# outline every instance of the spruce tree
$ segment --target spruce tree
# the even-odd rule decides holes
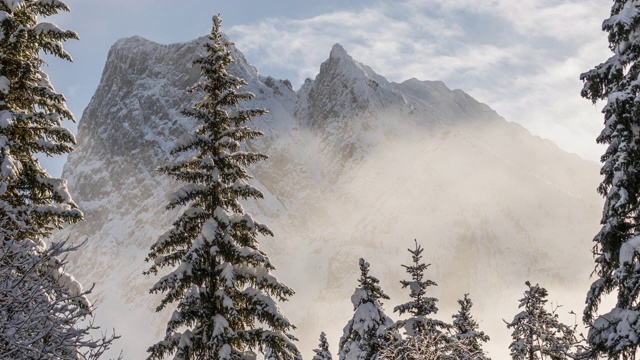
[[[240,199],[262,199],[262,193],[250,184],[247,166],[265,159],[263,154],[242,150],[242,142],[263,135],[245,125],[249,120],[266,112],[262,109],[240,109],[241,103],[255,97],[251,93],[240,91],[240,87],[246,84],[244,80],[228,73],[226,69],[233,60],[228,46],[232,44],[219,32],[221,21],[220,16],[214,16],[212,30],[205,48],[207,54],[193,62],[201,69],[202,80],[188,91],[203,94],[202,99],[182,113],[197,121],[198,126],[194,133],[183,135],[170,152],[179,159],[158,169],[185,184],[170,197],[168,209],[183,207],[183,211],[171,228],[154,243],[146,260],[154,263],[147,273],[156,274],[160,268],[169,267],[173,269],[151,288],[152,293],[165,293],[157,311],[175,303],[176,309],[168,323],[164,339],[148,348],[149,359],[162,359],[171,355],[183,359],[241,359],[255,351],[268,352],[279,359],[290,359],[300,355],[289,332],[296,327],[280,312],[277,301],[286,301],[295,291],[280,282],[270,273],[274,268],[266,253],[259,249],[258,235],[273,236],[272,231],[265,225],[259,223],[243,210]]]
[[[537,285],[533,286],[527,281],[528,290],[525,291],[524,296],[520,301],[519,307],[523,310],[516,315],[511,323],[507,323],[507,327],[513,329],[512,336],[513,340],[509,347],[513,359],[520,360],[541,360],[545,359],[558,360],[573,358],[574,348],[577,342],[575,335],[575,326],[571,327],[560,322],[555,311],[550,312],[545,309],[548,293],[546,289]]]
[[[332,360],[332,356],[329,350],[329,345],[326,336],[325,332],[321,332],[319,341],[320,341],[318,348],[313,350],[315,354],[312,359],[313,360]]]
[[[355,291],[351,298],[355,313],[344,328],[339,345],[339,360],[368,360],[375,359],[383,348],[388,345],[389,341],[400,340],[399,334],[392,327],[394,323],[383,311],[381,299],[390,299],[379,286],[379,280],[369,274],[369,264],[362,257],[359,261],[361,274],[358,281],[360,285]]]
[[[616,359],[631,359],[635,357],[640,338],[640,278],[638,271],[640,264],[638,253],[640,249],[640,215],[638,211],[640,196],[640,96],[640,61],[640,34],[637,30],[640,23],[640,4],[635,0],[614,0],[609,18],[604,21],[602,27],[608,34],[609,47],[613,53],[611,57],[591,70],[580,75],[584,85],[581,95],[595,103],[600,100],[607,100],[604,110],[604,128],[598,137],[597,142],[608,146],[601,159],[603,180],[597,190],[605,199],[600,231],[594,238],[595,274],[597,278],[593,283],[588,293],[583,318],[589,329],[587,338],[590,348],[585,355],[592,356],[603,354]],[[615,308],[603,314],[598,314],[598,307],[603,297],[614,292],[617,299]]]
[[[52,177],[40,165],[35,155],[51,156],[69,153],[75,143],[74,135],[62,125],[64,120],[75,121],[72,113],[67,109],[64,96],[56,92],[42,68],[45,64],[40,54],[45,54],[71,61],[71,57],[63,48],[63,41],[79,38],[74,31],[60,29],[54,24],[39,21],[39,17],[47,17],[69,9],[62,1],[0,0],[0,359],[61,359],[98,358],[114,338],[90,339],[92,307],[86,296],[88,292],[65,269],[65,255],[78,247],[68,247],[63,243],[45,243],[53,230],[62,228],[65,224],[80,221],[83,216],[66,189],[66,180]]]
[[[471,316],[471,309],[473,304],[467,293],[463,299],[458,300],[460,307],[458,313],[453,315],[453,329],[455,332],[453,336],[460,344],[461,351],[457,354],[456,358],[462,360],[489,360],[481,345],[491,339],[483,332],[478,330],[479,326],[475,319]]]
[[[407,313],[411,315],[409,319],[396,321],[396,328],[404,327],[406,335],[413,336],[419,333],[423,335],[433,332],[440,333],[450,329],[450,325],[439,320],[427,317],[430,315],[438,313],[438,309],[436,305],[438,299],[433,297],[426,296],[428,287],[437,285],[434,281],[424,278],[424,273],[430,264],[426,264],[421,261],[424,249],[415,240],[415,250],[408,249],[412,256],[413,265],[402,265],[410,276],[412,280],[404,280],[400,281],[403,288],[409,288],[411,301],[397,306],[393,310],[401,315]]]

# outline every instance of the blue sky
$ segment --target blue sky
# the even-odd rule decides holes
[[[417,0],[387,1],[231,1],[191,0],[179,2],[164,0],[66,0],[72,12],[54,16],[45,20],[79,33],[81,40],[69,42],[66,47],[74,58],[74,64],[48,58],[49,65],[46,70],[57,90],[67,97],[69,107],[79,120],[99,81],[109,48],[119,38],[138,35],[160,43],[183,42],[208,34],[212,15],[220,12],[224,22],[222,30],[229,35],[251,63],[264,75],[290,79],[296,88],[308,77],[314,77],[321,62],[326,59],[333,44],[340,43],[357,60],[366,64],[390,80],[398,82],[414,77],[423,80],[442,80],[451,88],[459,88],[490,106],[509,121],[518,122],[535,134],[552,140],[566,150],[596,162],[603,149],[595,144],[595,138],[602,127],[601,104],[594,106],[579,96],[581,85],[579,74],[604,61],[610,54],[601,24],[611,8],[609,2],[598,0]],[[42,161],[54,176],[59,176],[65,158],[53,158]]]

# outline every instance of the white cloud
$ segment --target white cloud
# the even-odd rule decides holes
[[[383,2],[358,9],[338,11],[304,19],[270,18],[256,24],[231,27],[227,31],[252,63],[263,73],[279,77],[290,76],[295,84],[301,84],[306,77],[315,77],[320,63],[326,59],[332,45],[337,42],[342,44],[352,56],[393,81],[401,81],[411,77],[445,81],[450,87],[463,89],[479,100],[489,104],[508,120],[521,123],[536,134],[552,139],[567,150],[595,160],[601,151],[594,142],[602,122],[599,111],[578,95],[582,86],[578,75],[607,58],[608,52],[605,34],[600,31],[601,22],[608,14],[610,6],[597,0],[584,1],[530,0],[519,1],[499,0],[478,2],[470,0],[415,0],[390,3]]]

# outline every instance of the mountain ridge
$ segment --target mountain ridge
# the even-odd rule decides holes
[[[444,312],[450,313],[456,297],[471,291],[482,320],[487,321],[496,304],[488,305],[486,290],[494,287],[504,302],[497,307],[515,311],[516,300],[525,277],[534,276],[553,285],[585,282],[590,271],[590,239],[596,233],[600,200],[594,190],[597,184],[597,165],[567,153],[516,124],[507,122],[490,108],[460,90],[450,90],[443,82],[410,80],[394,84],[350,56],[340,45],[334,45],[315,79],[309,79],[296,92],[289,81],[261,75],[235,47],[230,48],[237,62],[228,71],[247,80],[245,89],[257,95],[246,107],[267,107],[271,112],[249,124],[265,133],[264,137],[246,145],[267,154],[270,159],[251,168],[255,185],[265,193],[264,201],[244,204],[246,210],[275,231],[276,239],[264,239],[263,245],[278,269],[277,275],[299,292],[284,308],[301,330],[303,355],[307,355],[323,329],[334,343],[351,310],[348,302],[357,274],[357,258],[366,257],[394,300],[404,296],[397,281],[404,277],[400,265],[411,260],[404,250],[415,237],[428,251],[425,261],[433,263],[431,276],[442,285],[437,291]],[[171,223],[177,213],[164,210],[167,196],[177,185],[154,170],[169,159],[168,150],[176,139],[195,125],[179,111],[198,98],[185,92],[200,76],[190,62],[201,53],[205,37],[184,43],[163,45],[138,37],[119,40],[110,50],[100,83],[79,124],[77,150],[71,154],[63,172],[73,196],[87,219],[56,234],[56,239],[88,240],[79,254],[70,259],[80,280],[97,282],[95,293],[102,301],[98,324],[121,331],[126,357],[143,357],[144,341],[157,340],[163,329],[163,315],[152,314],[157,299],[146,294],[155,279],[141,276],[148,247]],[[127,341],[138,334],[130,319],[141,318],[149,326],[141,340]],[[574,257],[575,267],[557,261],[570,253]],[[312,314],[300,310],[307,301],[317,303]],[[501,347],[504,354],[504,335],[491,336]]]

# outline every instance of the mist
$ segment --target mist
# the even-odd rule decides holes
[[[350,157],[340,153],[346,144],[336,147],[323,143],[318,133],[299,129],[285,136],[268,138],[255,146],[270,155],[270,159],[253,169],[257,186],[265,192],[265,200],[244,203],[248,212],[271,227],[276,237],[260,239],[276,268],[278,278],[297,292],[282,308],[298,328],[295,332],[303,356],[310,357],[322,330],[326,332],[335,355],[343,327],[354,313],[350,298],[357,284],[359,257],[365,258],[391,300],[385,302],[384,310],[396,321],[393,307],[408,300],[408,290],[402,290],[399,281],[408,277],[401,265],[412,261],[407,249],[414,247],[414,239],[425,248],[423,261],[431,264],[425,276],[439,284],[427,295],[439,298],[437,318],[447,322],[458,309],[457,299],[469,292],[474,304],[473,313],[491,340],[486,348],[494,358],[506,358],[511,334],[502,320],[511,321],[528,280],[549,289],[549,300],[563,306],[559,311],[563,320],[572,324],[576,319],[568,314],[570,310],[581,313],[592,269],[591,240],[597,231],[601,201],[595,191],[598,182],[597,165],[569,155],[516,125],[496,122],[493,127],[464,124],[430,126],[400,118],[368,118],[367,140],[353,138],[353,143],[377,144],[354,150]],[[157,278],[142,275],[147,248],[170,226],[172,214],[164,214],[153,192],[170,192],[175,185],[165,179],[134,191],[150,198],[148,205],[133,205],[140,197],[133,194],[102,205],[108,207],[131,209],[146,228],[129,229],[112,224],[104,227],[107,239],[93,241],[115,242],[112,255],[120,263],[125,251],[128,274],[99,273],[110,266],[79,255],[76,270],[92,267],[81,276],[98,282],[96,293],[100,299],[97,322],[105,331],[113,328],[122,336],[111,355],[123,350],[126,358],[142,358],[147,347],[163,337],[164,325],[172,312],[153,313],[160,298],[147,293]]]
[[[527,280],[547,288],[565,323],[577,321],[568,311],[581,314],[593,267],[591,249],[593,236],[597,233],[602,200],[597,194],[599,165],[576,156],[504,119],[460,90],[450,90],[441,82],[410,80],[401,84],[391,83],[355,61],[343,51],[323,64],[320,74],[296,93],[284,83],[260,76],[245,63],[236,69],[249,83],[246,89],[258,95],[247,107],[268,107],[271,113],[250,123],[266,135],[247,144],[248,148],[268,154],[269,159],[251,168],[255,185],[264,192],[264,200],[244,202],[245,211],[274,230],[275,238],[260,238],[261,245],[277,268],[275,275],[297,293],[281,307],[293,322],[303,357],[310,358],[321,330],[327,333],[333,355],[338,354],[338,341],[354,310],[350,298],[357,284],[359,258],[365,258],[391,300],[384,302],[385,313],[397,321],[393,307],[406,301],[409,293],[398,282],[408,277],[401,265],[410,263],[414,239],[425,248],[423,261],[431,264],[425,275],[439,284],[428,295],[439,298],[437,318],[447,322],[458,309],[457,299],[469,292],[474,305],[472,312],[492,341],[485,347],[495,359],[507,357],[510,333],[502,320],[510,321],[516,313]],[[164,46],[134,38],[122,41],[112,51],[98,88],[79,125],[77,150],[71,154],[63,172],[73,196],[85,214],[85,220],[58,233],[55,237],[88,242],[71,260],[73,274],[85,284],[97,283],[92,296],[99,299],[96,322],[105,332],[114,329],[122,338],[113,345],[112,357],[123,351],[124,358],[144,358],[147,347],[162,339],[171,309],[155,314],[160,296],[147,293],[159,277],[141,275],[148,267],[144,260],[152,243],[171,226],[178,213],[165,211],[166,196],[179,186],[154,168],[168,160],[167,148],[194,125],[179,114],[179,108],[193,100],[183,91],[197,80],[197,72],[167,78],[165,74],[180,74],[198,46],[196,42]],[[354,90],[339,94],[334,88]]]
[[[414,239],[425,248],[423,261],[431,264],[425,275],[439,284],[427,295],[439,298],[439,312],[435,317],[449,322],[458,309],[457,300],[470,293],[481,329],[492,337],[487,349],[494,358],[507,357],[510,334],[502,319],[509,321],[518,313],[518,300],[522,297],[527,280],[548,288],[550,303],[562,305],[558,312],[569,325],[582,320],[568,311],[581,315],[592,269],[591,240],[597,232],[602,201],[595,190],[599,181],[597,165],[562,151],[549,141],[535,137],[518,125],[496,120],[474,119],[444,124],[435,124],[390,113],[365,119],[367,131],[359,132],[360,120],[351,122],[353,139],[336,145],[323,142],[321,133],[299,130],[296,136],[307,153],[291,155],[277,150],[254,174],[268,195],[264,204],[250,209],[268,215],[263,219],[276,233],[275,239],[264,239],[263,245],[273,259],[279,278],[298,292],[283,308],[299,328],[296,332],[304,355],[309,356],[321,331],[326,331],[335,355],[342,329],[354,312],[349,298],[357,285],[359,257],[371,262],[371,273],[381,280],[381,286],[391,298],[384,307],[388,315],[397,320],[392,308],[408,300],[409,290],[402,290],[399,280],[409,278],[401,264],[410,264],[411,257],[407,249],[414,247]],[[288,149],[283,144],[267,142],[263,149]]]

